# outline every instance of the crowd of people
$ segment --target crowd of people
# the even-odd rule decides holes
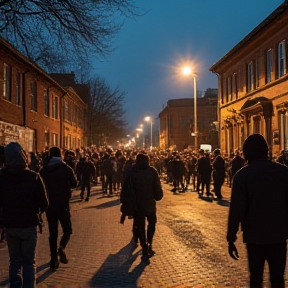
[[[45,211],[49,229],[50,269],[57,269],[60,263],[68,264],[68,259],[65,251],[72,233],[72,225],[69,204],[73,189],[80,189],[79,198],[84,201],[89,201],[91,190],[91,185],[101,185],[103,193],[110,197],[114,195],[120,196],[122,214],[120,223],[124,223],[126,215],[133,218],[132,243],[140,243],[144,256],[151,256],[155,254],[152,245],[157,220],[156,209],[156,201],[162,200],[163,192],[160,179],[173,187],[171,191],[175,193],[183,193],[189,190],[198,192],[199,196],[215,196],[220,202],[223,198],[221,188],[225,181],[232,189],[232,208],[230,212],[227,239],[229,243],[229,253],[233,259],[238,259],[238,253],[234,244],[236,227],[243,219],[234,217],[237,206],[235,193],[241,193],[241,182],[246,181],[246,176],[240,181],[239,170],[247,171],[243,167],[248,167],[257,155],[255,151],[251,154],[236,150],[228,156],[222,154],[220,149],[216,149],[212,152],[201,150],[165,151],[154,149],[153,151],[140,149],[114,149],[110,147],[98,147],[94,145],[84,148],[62,150],[58,147],[52,147],[41,153],[32,153],[27,154],[17,142],[12,142],[5,146],[0,146],[0,223],[1,241],[7,241],[10,259],[9,270],[9,277],[10,287],[35,287],[35,252],[37,240],[37,232],[41,233],[42,215]],[[288,166],[288,159],[286,151],[281,151],[281,155],[275,160],[284,166]],[[268,159],[268,148],[261,137],[260,144],[264,145],[265,151],[258,157]],[[59,222],[63,232],[58,245],[58,228]],[[254,246],[249,245],[248,253],[254,253]],[[284,253],[284,248],[280,244],[278,253]],[[22,278],[18,275],[22,269]],[[279,166],[271,166],[275,170]],[[145,229],[146,220],[149,224]],[[282,245],[284,236],[280,239]],[[256,277],[260,278],[258,270]],[[258,148],[252,147],[256,152]]]

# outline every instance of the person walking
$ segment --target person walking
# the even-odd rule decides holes
[[[85,201],[89,201],[90,194],[91,190],[91,183],[92,179],[95,179],[96,171],[96,169],[92,161],[90,160],[88,155],[83,155],[78,162],[76,166],[76,175],[78,175],[78,179],[80,183],[80,188],[81,190],[80,197],[83,201],[85,189],[87,190],[87,194],[85,200]]]
[[[201,187],[202,189],[200,194],[199,195],[203,196],[205,187],[206,187],[206,194],[207,196],[211,196],[213,195],[210,191],[211,176],[212,170],[211,162],[210,160],[209,153],[204,154],[204,150],[201,150],[199,154],[201,154],[198,156],[200,156],[198,160],[197,171],[200,177],[201,181]]]
[[[4,227],[9,254],[9,276],[10,288],[22,287],[25,288],[36,288],[35,274],[36,272],[36,261],[37,227],[40,223],[40,214],[44,212],[48,206],[48,199],[43,181],[39,174],[33,171],[28,168],[28,159],[25,152],[19,143],[15,142],[10,142],[5,148],[5,163],[0,172],[0,208],[1,212],[0,225],[0,232]]]
[[[58,256],[61,263],[67,264],[68,260],[66,254],[65,249],[70,239],[70,235],[72,234],[72,227],[69,203],[71,196],[71,188],[75,188],[77,184],[76,176],[72,168],[62,161],[61,150],[55,146],[50,148],[47,161],[43,161],[46,163],[40,171],[42,177],[48,192],[49,200],[49,206],[46,211],[46,215],[48,223],[49,231],[50,261],[50,269],[57,269],[59,266]],[[60,245],[57,250],[58,228],[58,222],[60,222],[63,232],[63,234],[60,240]]]
[[[238,170],[242,168],[245,164],[245,159],[240,155],[240,151],[238,150],[236,150],[233,158],[230,162],[230,176],[231,176],[229,185],[231,188],[234,176]]]
[[[288,168],[281,164],[275,162],[268,159],[268,146],[266,141],[262,135],[258,134],[251,134],[245,141],[243,145],[243,150],[244,158],[248,161],[248,165],[245,166],[235,174],[232,186],[232,190],[227,230],[228,252],[231,257],[237,260],[239,257],[235,243],[240,223],[243,234],[243,241],[246,245],[248,256],[248,263],[250,275],[250,287],[263,287],[263,273],[265,260],[269,265],[271,288],[285,288],[284,276],[286,261],[286,243],[288,236]]]
[[[223,197],[222,196],[221,189],[225,179],[225,161],[221,155],[221,153],[220,149],[215,149],[214,152],[214,157],[215,155],[213,162],[212,161],[213,173],[212,171],[214,186],[214,191],[217,198],[217,200],[222,200]]]
[[[135,226],[138,231],[138,235],[140,240],[140,244],[143,252],[143,256],[152,256],[156,253],[152,248],[153,239],[155,232],[157,219],[156,212],[156,201],[161,200],[163,196],[163,192],[159,176],[157,170],[153,167],[149,165],[149,158],[147,154],[141,154],[141,153],[136,156],[136,163],[132,167],[130,175],[131,179],[132,186],[135,194],[136,204],[136,212],[134,216],[134,220]],[[146,232],[145,226],[146,218],[148,223],[147,230]]]
[[[113,189],[112,191],[113,185],[113,177],[117,170],[117,163],[114,157],[111,155],[107,153],[103,156],[103,160],[101,166],[101,170],[103,171],[104,179],[104,193],[107,193],[107,196],[112,197],[113,195]]]

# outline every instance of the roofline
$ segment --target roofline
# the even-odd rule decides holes
[[[66,92],[66,91],[63,86],[62,86],[52,78],[51,78],[47,72],[46,72],[35,63],[31,61],[25,56],[16,49],[15,49],[13,45],[6,40],[0,36],[0,45],[1,45],[9,51],[17,58],[23,62],[25,64],[31,68],[35,70],[42,75],[48,79],[46,80],[48,80],[57,86],[62,92]]]
[[[216,72],[216,69],[224,62],[239,50],[249,41],[255,37],[259,32],[271,24],[275,19],[276,18],[286,10],[288,6],[288,0],[284,0],[284,2],[279,6],[267,17],[247,35],[236,45],[218,61],[214,64],[213,64],[209,70],[209,71],[214,72]]]

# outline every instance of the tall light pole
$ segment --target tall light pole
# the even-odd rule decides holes
[[[151,116],[147,116],[143,119],[146,121],[150,121],[151,128],[150,141],[151,145],[150,143],[150,148],[151,152],[153,148],[153,142],[152,135],[153,137],[153,132],[152,123],[153,125],[152,121],[152,117]]]
[[[182,73],[185,75],[190,75],[193,77],[194,87],[194,138],[195,136],[194,141],[195,141],[194,144],[196,150],[198,147],[197,139],[198,137],[197,117],[197,75],[194,73],[193,73],[191,68],[189,67],[185,67],[182,69]]]

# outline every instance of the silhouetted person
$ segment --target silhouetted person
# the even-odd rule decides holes
[[[26,154],[22,147],[16,142],[10,142],[5,148],[4,154],[5,156],[5,163],[0,172],[0,208],[1,212],[0,219],[0,231],[5,227],[5,231],[9,254],[9,280],[11,288],[16,288],[20,287],[27,288],[36,288],[36,282],[35,280],[36,266],[37,227],[40,223],[40,216],[48,206],[48,199],[43,181],[39,174],[33,171],[28,168],[28,159]]]
[[[221,189],[225,179],[225,161],[221,155],[220,149],[215,149],[214,152],[215,157],[212,163],[213,170],[213,174],[214,190],[216,196],[218,200],[222,200],[223,197],[222,196]]]
[[[253,134],[246,139],[243,146],[243,152],[248,164],[235,174],[232,187],[232,191],[228,223],[227,237],[229,254],[232,258],[237,260],[239,256],[236,248],[234,244],[237,238],[237,234],[240,223],[243,234],[243,241],[246,245],[247,250],[250,275],[250,287],[262,287],[264,263],[267,261],[269,266],[271,287],[284,288],[284,278],[286,259],[286,240],[288,236],[288,168],[278,163],[268,160],[268,146],[263,136],[259,134]]]

